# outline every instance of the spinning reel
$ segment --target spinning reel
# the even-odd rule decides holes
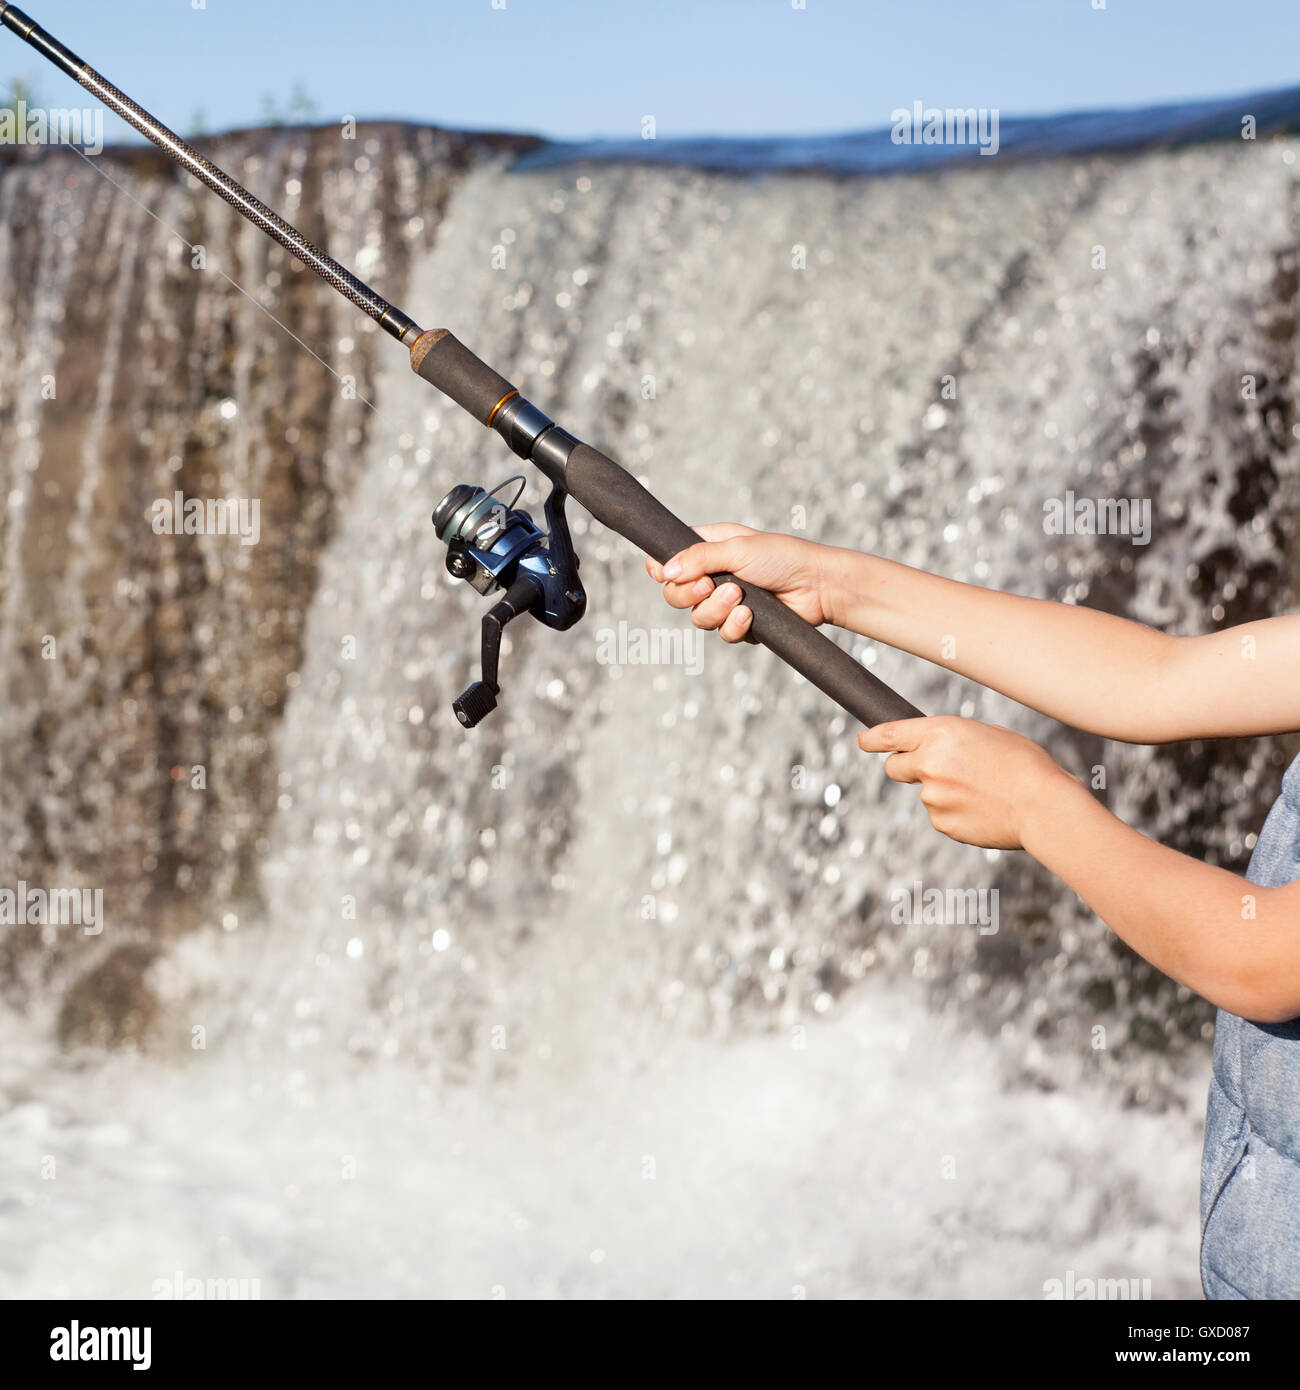
[[[567,493],[558,483],[553,486],[544,507],[547,532],[538,527],[528,512],[516,505],[526,483],[522,475],[514,475],[490,490],[470,484],[456,484],[436,507],[431,518],[438,538],[447,546],[446,568],[455,578],[464,580],[482,595],[504,590],[504,595],[482,619],[480,680],[473,682],[453,703],[453,710],[463,727],[472,728],[495,708],[500,690],[498,675],[501,635],[507,623],[526,612],[548,627],[563,631],[575,624],[585,613],[586,596],[578,578],[579,565],[563,510]],[[509,504],[497,494],[512,482],[519,485]]]

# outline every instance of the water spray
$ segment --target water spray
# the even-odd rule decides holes
[[[318,247],[205,156],[157,120],[15,6],[0,1],[0,21],[308,267],[409,350],[413,370],[503,439],[513,453],[537,467],[552,486],[545,504],[546,531],[523,510],[469,484],[455,486],[433,511],[434,530],[448,548],[447,569],[482,593],[505,592],[482,621],[481,676],[452,705],[463,726],[472,728],[497,705],[499,640],[505,624],[524,613],[559,631],[570,627],[582,617],[586,603],[563,507],[570,495],[597,519],[661,563],[700,538],[620,465],[560,427],[446,329],[425,330]],[[918,716],[921,712],[767,590],[724,573],[711,576],[716,584],[735,582],[752,614],[751,635],[865,725]]]

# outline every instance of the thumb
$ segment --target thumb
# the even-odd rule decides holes
[[[669,559],[662,568],[665,579],[679,584],[688,583],[714,573],[734,571],[744,563],[747,537],[734,536],[728,539],[713,541],[703,541],[687,548]]]
[[[925,735],[928,718],[913,718],[879,724],[860,732],[858,736],[859,747],[865,752],[894,752],[911,751],[918,747]]]
[[[727,540],[743,536],[751,536],[759,534],[752,528],[738,523],[725,522],[696,525],[691,528],[704,540],[712,542]]]

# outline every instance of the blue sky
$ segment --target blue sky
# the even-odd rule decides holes
[[[1007,115],[1223,95],[1300,83],[1300,0],[1109,0],[1097,11],[1092,0],[835,0],[736,0],[504,0],[504,10],[482,0],[19,0],[31,15],[165,122],[188,134],[199,112],[208,131],[260,122],[268,95],[283,109],[297,84],[317,106],[317,118],[393,116],[462,128],[520,130],[560,136],[636,136],[643,116],[654,115],[660,138],[692,134],[816,133],[881,128],[894,108],[913,104],[995,107]],[[6,31],[0,38],[0,77],[25,76],[50,105],[77,105],[79,90]],[[110,116],[109,139],[135,136]]]

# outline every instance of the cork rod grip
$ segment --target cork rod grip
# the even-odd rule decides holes
[[[516,394],[515,388],[446,330],[436,329],[423,333],[411,347],[411,363],[415,371],[483,424],[487,424],[496,408],[507,398]]]

